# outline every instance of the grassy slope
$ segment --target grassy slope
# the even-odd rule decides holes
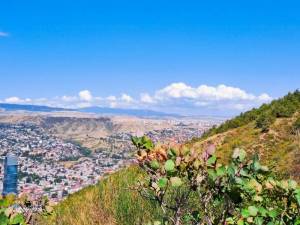
[[[49,225],[108,225],[119,224],[126,225],[143,224],[146,222],[159,216],[160,212],[159,208],[149,202],[144,201],[136,191],[129,190],[137,181],[142,175],[137,167],[132,166],[132,167],[119,171],[100,182],[98,185],[86,188],[70,196],[56,207],[54,214],[50,217],[42,219],[38,224]]]
[[[255,128],[254,121],[248,124],[238,128],[231,129],[225,132],[213,135],[203,140],[196,141],[190,144],[191,148],[202,149],[210,143],[214,143],[217,148],[217,154],[221,159],[223,161],[228,161],[233,149],[237,147],[245,149],[251,155],[258,153],[265,164],[270,166],[273,170],[286,177],[292,177],[299,181],[300,181],[300,150],[300,143],[299,136],[291,133],[292,125],[298,116],[294,115],[293,117],[287,118],[278,118],[271,126],[269,131],[263,134],[260,129]]]

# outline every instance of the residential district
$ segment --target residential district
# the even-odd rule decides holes
[[[119,169],[133,162],[133,158],[135,150],[131,143],[131,138],[134,133],[120,133],[98,139],[105,147],[92,151],[83,147],[79,143],[72,141],[64,140],[49,133],[45,130],[34,123],[23,122],[18,124],[6,123],[0,123],[0,154],[1,158],[0,183],[3,183],[3,160],[8,153],[12,153],[18,157],[18,189],[19,194],[25,194],[32,199],[46,196],[52,201],[56,203],[68,195],[77,191],[89,185],[97,183],[100,178]],[[200,123],[196,126],[181,122],[176,123],[173,129],[165,129],[149,131],[145,133],[155,141],[166,142],[183,142],[195,137],[199,137],[207,129],[216,123],[212,121]]]

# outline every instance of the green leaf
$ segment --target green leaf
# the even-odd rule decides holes
[[[295,221],[294,225],[300,225],[300,217],[297,217],[296,221]]]
[[[263,225],[264,219],[261,217],[256,217],[254,221],[254,224],[257,225]]]
[[[175,159],[176,157],[176,153],[174,149],[169,149],[168,152],[168,158],[171,159]]]
[[[9,206],[9,202],[8,199],[4,198],[6,199],[0,199],[0,206],[3,207],[8,207]]]
[[[230,176],[233,177],[235,176],[236,171],[236,167],[232,164],[229,166],[228,167],[227,171]]]
[[[258,210],[261,216],[265,217],[266,216],[268,211],[263,207],[259,207]]]
[[[299,206],[300,206],[300,189],[299,188],[294,191],[295,197]]]
[[[141,143],[141,138],[134,136],[132,137],[131,138],[132,142],[135,146],[139,148]]]
[[[231,224],[235,224],[234,219],[231,217],[227,218],[226,219],[226,224],[233,225]]]
[[[261,169],[261,165],[260,165],[258,156],[256,153],[253,158],[253,160],[252,167],[254,171],[257,171]]]
[[[245,180],[239,177],[235,177],[234,180],[236,184],[243,185],[245,184]]]
[[[210,169],[208,169],[207,171],[210,179],[212,179],[214,182],[217,178],[217,175],[215,171],[216,170]]]
[[[156,160],[152,160],[150,163],[150,165],[151,169],[156,170],[160,168],[160,165],[158,161]]]
[[[11,219],[10,223],[13,225],[16,225],[21,224],[25,222],[25,220],[22,214],[18,214],[12,218]]]
[[[174,171],[175,167],[175,162],[174,164],[173,160],[168,160],[166,161],[164,166],[166,171],[169,172],[170,172]]]
[[[241,219],[237,221],[237,225],[244,225],[244,221]]]
[[[148,149],[146,150],[150,150],[153,149],[154,145],[151,139],[146,136],[143,136],[142,139],[142,144],[143,148]]]
[[[178,150],[177,149],[171,148],[170,151],[171,151],[173,155],[177,156],[178,154]]]
[[[4,225],[8,224],[9,221],[7,216],[2,212],[0,215],[0,225]]]
[[[252,216],[256,216],[258,212],[258,209],[254,206],[249,206],[248,209],[250,215]]]
[[[249,174],[247,170],[243,169],[240,170],[240,175],[244,177],[249,177]]]
[[[171,177],[170,180],[172,186],[174,187],[178,187],[182,185],[183,184],[182,180],[178,177]]]
[[[168,180],[167,178],[160,178],[158,181],[158,187],[161,188],[165,188],[167,186]]]
[[[211,156],[207,161],[207,165],[211,165],[215,164],[217,159],[215,155]]]
[[[278,216],[278,213],[276,209],[273,209],[269,211],[268,214],[270,217],[275,218]]]
[[[217,176],[222,176],[226,173],[226,169],[225,166],[220,166],[222,167],[217,168],[216,172],[217,174]]]
[[[242,217],[247,218],[250,216],[250,213],[248,209],[242,209],[241,213]]]

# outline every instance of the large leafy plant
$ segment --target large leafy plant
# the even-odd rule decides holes
[[[267,167],[260,164],[258,156],[254,155],[251,159],[248,159],[244,150],[240,149],[235,149],[232,157],[232,161],[227,165],[222,165],[218,163],[218,159],[214,154],[215,149],[213,145],[208,146],[204,151],[189,149],[184,146],[178,146],[174,147],[158,145],[155,146],[149,138],[145,137],[133,137],[132,140],[134,145],[138,148],[137,159],[141,168],[145,171],[147,175],[145,180],[140,181],[138,188],[139,192],[145,197],[155,202],[161,206],[164,216],[161,221],[155,221],[154,224],[172,224],[176,225],[185,224],[205,224],[209,225],[228,224],[236,224],[240,225],[247,224],[266,224],[270,225],[274,224],[300,224],[300,190],[297,184],[294,180],[279,180],[271,173]]]
[[[1,198],[0,201],[0,225],[19,225],[36,224],[36,220],[38,215],[42,215],[44,216],[49,215],[52,211],[52,207],[50,206],[47,198],[38,198],[35,200],[30,200],[25,196],[18,198],[14,195],[8,195]]]
[[[0,225],[23,225],[27,224],[24,215],[17,210],[15,195],[9,195],[4,198],[0,199]]]

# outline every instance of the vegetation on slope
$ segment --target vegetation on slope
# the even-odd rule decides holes
[[[84,189],[70,196],[56,207],[55,208],[53,213],[50,217],[42,218],[39,224],[48,225],[110,225],[119,224],[126,225],[143,224],[147,221],[153,220],[159,218],[161,211],[155,204],[144,199],[135,191],[133,189],[140,178],[144,176],[142,172],[136,167],[133,166],[115,173],[104,179],[96,185]]]
[[[214,127],[207,131],[202,137],[202,140],[210,136],[228,131],[229,130],[243,126],[255,121],[258,128],[263,128],[264,131],[267,131],[267,127],[273,123],[275,118],[285,118],[290,117],[296,112],[300,110],[300,91],[296,90],[294,93],[290,93],[282,98],[277,100],[273,100],[270,104],[264,104],[260,107],[256,109],[256,108],[241,114],[233,119],[229,120],[217,127]]]
[[[216,155],[221,158],[221,162],[229,162],[233,149],[237,147],[246,149],[249,155],[258,154],[264,163],[284,177],[291,177],[300,182],[300,95],[300,91],[296,91],[292,94],[289,94],[281,99],[274,101],[268,105],[264,105],[257,109],[252,110],[224,123],[224,124],[216,128],[210,130],[200,139],[194,140],[188,145],[195,149],[203,149],[208,145],[212,143],[216,146],[217,151]]]
[[[201,224],[214,225],[225,225],[229,224],[240,225],[248,225],[252,224],[261,225],[272,225],[279,224],[283,225],[300,224],[300,189],[295,181],[290,179],[286,180],[277,179],[275,175],[265,166],[261,165],[258,156],[254,155],[251,159],[247,160],[246,153],[243,149],[236,148],[231,158],[231,162],[227,165],[223,165],[219,163],[217,158],[214,154],[214,147],[210,146],[201,154],[196,150],[190,149],[185,146],[178,146],[174,147],[166,146],[154,145],[150,139],[143,137],[141,138],[133,138],[134,143],[138,149],[138,159],[140,167],[147,173],[146,179],[142,180],[138,190],[145,199],[153,200],[159,204],[163,210],[163,217],[150,224],[167,225],[197,225]]]

